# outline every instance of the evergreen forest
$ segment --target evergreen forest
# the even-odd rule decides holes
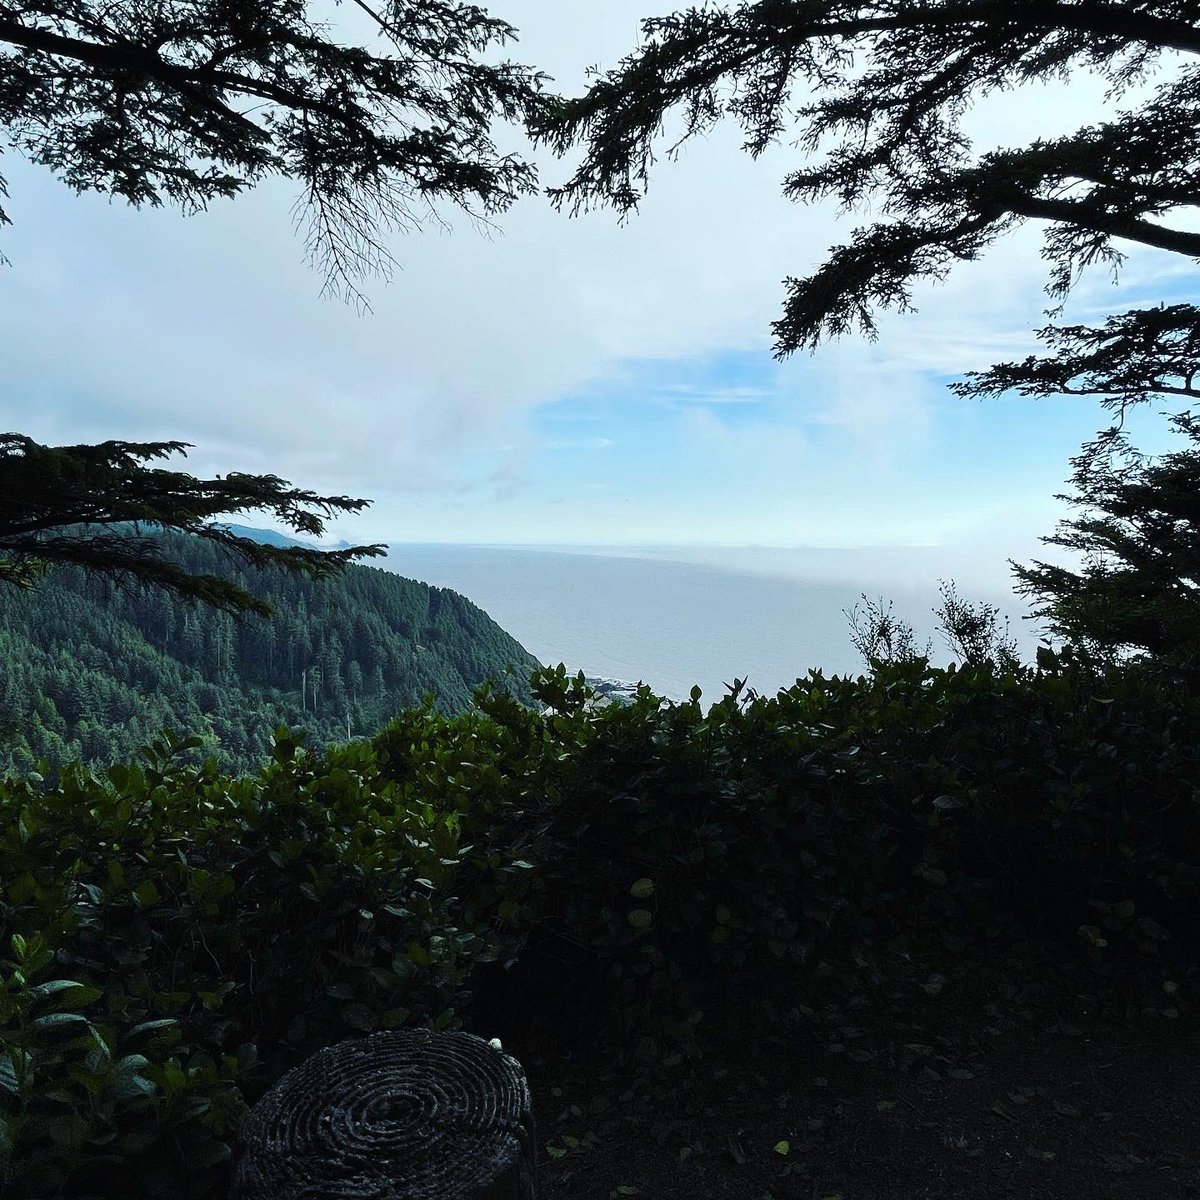
[[[455,592],[419,583],[379,569],[355,565],[326,580],[234,565],[219,547],[189,535],[163,533],[164,551],[191,573],[219,575],[264,598],[274,610],[273,617],[235,616],[208,606],[182,603],[161,589],[128,588],[117,580],[70,566],[56,568],[31,592],[6,587],[0,594],[0,722],[0,772],[26,772],[42,761],[57,766],[76,759],[99,767],[130,758],[167,728],[200,739],[197,751],[229,770],[255,769],[267,757],[272,731],[282,724],[305,735],[313,748],[374,734],[402,708],[420,704],[426,696],[446,715],[467,710],[474,689],[486,680],[504,680],[516,697],[529,699],[527,677],[538,662],[475,605]]]

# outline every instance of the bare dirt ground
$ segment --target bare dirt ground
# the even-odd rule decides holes
[[[626,1068],[569,1059],[531,1036],[527,1045],[506,1045],[526,1066],[538,1113],[543,1200],[619,1200],[626,1195],[665,1200],[1029,1200],[1200,1200],[1200,1016],[1169,989],[1117,1006],[1025,958],[1017,964],[891,962],[885,974],[810,1008],[795,1007],[769,1037],[748,1015],[751,1007],[736,1002],[702,1040],[699,1053],[676,1063]]]

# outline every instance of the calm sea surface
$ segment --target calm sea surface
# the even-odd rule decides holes
[[[849,575],[822,564],[785,563],[746,551],[729,554],[732,566],[671,560],[688,551],[669,548],[652,557],[522,548],[395,544],[380,565],[401,575],[460,592],[480,606],[542,662],[593,675],[648,684],[660,693],[681,700],[698,683],[708,701],[719,699],[736,676],[761,693],[772,694],[814,668],[841,674],[862,672],[863,664],[851,644],[845,611],[863,594],[894,600],[894,613],[910,622],[922,636],[934,636],[934,660],[948,658],[936,638],[931,610],[938,600],[936,585],[914,585],[895,572],[887,583],[841,579],[807,580],[796,573]],[[1026,654],[1036,641],[1017,619],[1012,624]],[[1015,613],[1021,612],[1010,596],[982,596],[963,591],[965,598],[999,600]]]

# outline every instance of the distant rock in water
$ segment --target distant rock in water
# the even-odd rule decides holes
[[[627,705],[633,702],[640,684],[605,678],[586,677],[586,683],[596,694],[594,707],[601,707],[611,704]]]

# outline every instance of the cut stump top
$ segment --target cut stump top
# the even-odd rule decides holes
[[[535,1200],[535,1132],[530,1093],[520,1064],[491,1043],[471,1034],[402,1029],[346,1041],[320,1051],[280,1079],[255,1105],[243,1128],[244,1148],[235,1174],[234,1200]]]

